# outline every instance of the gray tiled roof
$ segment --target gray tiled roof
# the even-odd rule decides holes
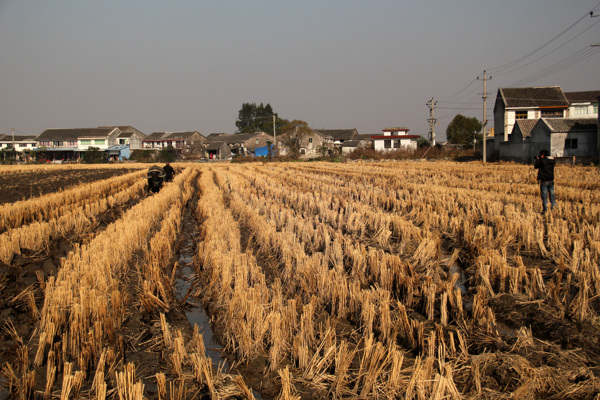
[[[63,129],[48,129],[41,133],[37,138],[38,141],[49,140],[76,140],[82,137],[106,137],[116,128],[112,127],[107,127],[105,128],[85,128]]]
[[[553,133],[558,132],[596,132],[598,128],[598,119],[594,118],[579,119],[563,118],[542,118],[544,122],[548,125]]]
[[[145,138],[144,137],[143,141],[158,141],[163,140],[163,138],[168,134],[165,132],[154,132]]]
[[[600,94],[600,90],[594,90],[596,91],[591,91],[569,92],[565,92],[564,95],[568,99],[570,103],[587,102],[596,102]]]
[[[138,130],[132,126],[99,126],[99,128],[107,128],[111,127],[114,128],[118,128],[122,132],[121,133],[118,138],[128,138],[132,137],[135,132],[137,132],[145,138],[146,136],[144,133]]]
[[[218,150],[227,145],[224,141],[216,141],[214,142],[209,142],[206,147],[206,150]]]
[[[334,139],[341,140],[347,140],[354,139],[358,133],[356,129],[339,129],[329,130],[319,129],[314,131],[321,134],[325,136],[330,136]]]
[[[196,133],[196,131],[185,131],[183,132],[174,132],[168,133],[168,135],[164,138],[167,140],[183,139],[187,139],[188,138]]]
[[[213,142],[224,142],[230,144],[240,143],[253,138],[261,134],[263,132],[254,132],[256,133],[234,134],[228,134],[216,136],[209,136],[207,141],[212,143]],[[266,134],[270,136],[272,135]]]
[[[342,145],[342,147],[357,147],[360,145],[361,141],[359,140],[347,140],[349,141],[345,141]]]
[[[177,140],[186,139],[193,135],[197,131],[187,131],[183,132],[154,132],[146,137],[143,141],[152,141],[173,140]]]
[[[531,132],[535,125],[537,124],[538,120],[534,119],[519,119],[521,120],[516,120],[515,125],[518,126],[521,133],[524,138],[526,137],[530,137],[531,136]]]
[[[550,86],[548,87],[509,88],[498,88],[499,95],[502,99],[506,107],[512,108],[521,107],[566,107],[570,104],[559,86]]]
[[[35,141],[36,139],[36,135],[14,135],[14,139],[15,142],[20,141],[18,142],[27,141]],[[0,134],[0,141],[11,141],[13,140],[13,136],[10,134]]]

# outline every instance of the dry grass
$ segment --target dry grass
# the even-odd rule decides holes
[[[581,327],[592,333],[598,326],[600,283],[600,195],[597,189],[598,171],[588,168],[557,166],[557,208],[550,216],[539,215],[539,191],[531,168],[510,164],[490,165],[441,162],[383,162],[345,165],[323,163],[207,166],[187,169],[157,195],[146,198],[117,221],[66,256],[57,276],[28,288],[12,300],[14,306],[27,310],[38,323],[38,340],[33,363],[28,357],[30,342],[19,338],[14,329],[6,328],[19,347],[19,362],[3,367],[2,373],[20,396],[31,396],[35,381],[34,368],[46,364],[43,397],[136,398],[144,397],[144,385],[135,376],[136,365],[122,365],[118,333],[127,313],[141,311],[159,320],[162,334],[156,340],[169,371],[155,375],[159,399],[184,399],[201,389],[212,398],[254,397],[241,377],[228,375],[211,363],[197,327],[190,339],[169,324],[165,315],[175,307],[173,285],[177,265],[170,270],[185,207],[198,185],[199,198],[195,206],[200,234],[195,262],[199,295],[220,328],[223,345],[240,363],[267,360],[261,373],[280,390],[278,399],[300,399],[300,388],[321,397],[434,399],[453,398],[588,398],[597,392],[600,382],[593,374],[599,360],[579,346],[552,342],[542,324],[525,313],[537,307],[563,329]],[[102,210],[101,202],[113,195],[94,193],[82,206],[80,222],[71,222],[65,211],[55,220],[50,210],[41,217],[22,217],[32,223],[11,225],[0,250],[7,260],[22,247],[40,248],[59,223],[68,232],[84,230],[86,221]],[[525,325],[504,333],[502,322],[513,318]],[[41,228],[26,241],[18,232],[32,229]],[[42,291],[46,299],[40,311],[35,301]],[[135,287],[136,299],[125,288]],[[0,277],[0,288],[8,283]],[[84,391],[82,382],[91,381]]]

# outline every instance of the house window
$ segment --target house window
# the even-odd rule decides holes
[[[598,103],[597,103],[593,105],[594,113],[594,114],[598,114]]]
[[[402,140],[398,139],[396,141],[395,139],[394,146],[394,147],[399,149],[400,147],[401,149],[401,141]]]
[[[23,147],[27,147],[27,144],[22,143],[18,143],[18,147],[23,148]]]
[[[309,138],[308,139],[308,143],[311,144],[313,143],[313,138],[311,137]]]
[[[576,138],[572,138],[570,139],[566,139],[565,142],[565,149],[577,149],[577,144],[578,146],[577,140]]]
[[[307,154],[306,153],[306,149],[302,148],[300,150],[300,154],[303,155]]]
[[[93,142],[97,145],[103,145],[105,144],[105,140],[103,139],[97,139]]]
[[[515,111],[515,119],[527,119],[528,114],[526,110],[522,111]]]
[[[76,147],[77,145],[77,141],[67,141],[67,146],[70,147]]]
[[[93,144],[91,142],[91,140],[81,140],[81,145],[89,145]]]
[[[119,144],[121,145],[125,145],[126,143],[126,139],[119,139]]]
[[[545,109],[541,110],[541,117],[544,118],[562,118],[563,116],[563,110],[561,109]]]
[[[59,147],[61,146],[61,142],[59,141],[53,141],[52,144],[54,147]]]
[[[257,139],[259,138],[255,139],[255,144],[258,145],[259,143],[259,139]]]
[[[588,106],[574,106],[573,109],[573,114],[574,116],[583,115],[587,115],[588,113]]]
[[[388,149],[392,148],[392,146],[391,139],[385,139],[384,142],[384,148]]]

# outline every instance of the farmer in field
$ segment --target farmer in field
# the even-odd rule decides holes
[[[533,168],[538,169],[538,174],[537,179],[540,183],[540,190],[543,206],[542,214],[547,213],[547,201],[549,196],[551,206],[551,210],[555,208],[554,183],[554,175],[555,159],[551,157],[549,151],[544,149],[539,152],[541,153],[537,157]]]
[[[175,171],[173,167],[171,166],[169,162],[166,162],[166,164],[163,168],[164,171],[166,176],[165,181],[167,182],[171,182],[175,173]]]
[[[162,167],[154,166],[150,167],[147,174],[148,183],[147,188],[147,192],[158,193],[162,187],[165,176],[165,172]]]

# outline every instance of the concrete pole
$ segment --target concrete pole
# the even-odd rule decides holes
[[[430,128],[429,137],[430,143],[431,141],[431,146],[435,146],[435,134],[434,130],[436,121],[437,121],[434,117],[434,112],[435,106],[437,102],[435,102],[433,96],[427,103],[428,106],[430,110],[430,117],[428,120]]]
[[[487,148],[486,127],[487,123],[486,118],[486,112],[487,90],[487,80],[491,80],[491,77],[487,78],[485,69],[483,75],[483,97],[482,95],[483,103],[482,131],[483,145],[482,149],[483,157],[483,163],[486,163],[487,159]]]

